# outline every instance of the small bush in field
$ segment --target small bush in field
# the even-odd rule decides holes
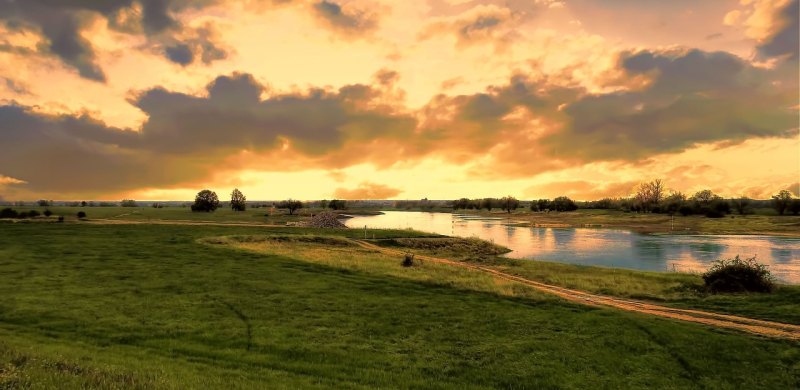
[[[64,222],[64,217],[62,216],[58,216],[58,222]]]
[[[403,262],[401,263],[403,267],[410,267],[414,265],[414,255],[412,254],[406,253],[408,254],[405,254]]]
[[[77,214],[77,218],[80,219],[84,219],[88,216],[87,215],[84,211],[79,211]]]
[[[19,216],[18,212],[10,208],[5,208],[1,210],[0,211],[0,218],[18,218]]]
[[[736,258],[724,260],[717,260],[702,277],[707,288],[713,293],[742,292],[771,292],[774,288],[774,282],[770,272],[767,266],[756,261],[755,257],[742,259],[737,254]]]
[[[44,216],[49,217],[53,214],[52,213],[49,209],[47,209],[43,212]]]

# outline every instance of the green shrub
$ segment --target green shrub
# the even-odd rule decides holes
[[[80,219],[84,219],[88,216],[87,215],[84,211],[79,211],[77,214],[77,218]]]
[[[52,211],[48,210],[50,209],[45,209],[43,213],[46,217],[50,217],[52,215]]]
[[[758,263],[755,257],[741,259],[738,254],[735,258],[731,259],[715,261],[708,271],[702,275],[706,288],[713,293],[742,292],[771,292],[774,288],[774,282],[770,272],[766,265]]]

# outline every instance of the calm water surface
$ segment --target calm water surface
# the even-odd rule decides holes
[[[378,228],[411,229],[453,236],[481,238],[512,249],[507,257],[654,271],[703,272],[713,260],[732,257],[738,254],[744,257],[757,256],[758,261],[769,265],[774,276],[785,282],[800,284],[800,239],[768,236],[704,235],[644,235],[624,230],[580,228],[540,228],[507,226],[508,220],[501,218],[483,218],[467,215],[440,213],[386,211],[384,215],[372,216],[358,216],[345,221],[350,228]]]

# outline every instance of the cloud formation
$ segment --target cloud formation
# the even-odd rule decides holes
[[[0,1],[0,21],[11,31],[31,31],[44,37],[44,43],[37,49],[39,53],[55,55],[65,64],[77,70],[81,77],[100,82],[106,82],[106,74],[97,62],[97,56],[92,42],[83,35],[96,18],[105,19],[110,29],[129,34],[144,34],[152,46],[168,46],[165,50],[165,57],[171,61],[184,65],[191,62],[188,53],[201,52],[205,62],[224,57],[224,50],[209,39],[212,35],[203,29],[195,31],[179,22],[175,15],[185,10],[203,8],[214,4],[217,0],[140,0],[68,1],[56,2],[44,0]]]
[[[172,91],[159,86],[136,93],[129,101],[148,117],[136,130],[109,127],[86,114],[49,116],[19,105],[0,105],[0,174],[24,180],[30,190],[76,193],[99,193],[147,187],[168,187],[200,181],[222,164],[228,169],[292,170],[315,169],[336,170],[367,162],[381,168],[433,158],[464,166],[473,177],[496,179],[526,177],[594,162],[613,161],[632,164],[647,161],[654,155],[680,152],[701,144],[732,145],[752,138],[797,138],[797,83],[786,67],[760,68],[732,54],[694,50],[642,51],[621,53],[617,64],[621,79],[610,80],[612,92],[590,93],[580,86],[562,86],[548,79],[517,74],[505,85],[496,86],[479,93],[453,96],[441,95],[417,111],[404,107],[395,86],[399,75],[391,70],[378,71],[372,84],[350,84],[335,88],[314,88],[288,93],[271,90],[246,72],[218,77],[208,84],[204,96]],[[346,194],[388,193],[385,188],[367,183]],[[614,191],[594,188],[599,194]]]
[[[334,197],[349,200],[360,200],[383,199],[390,199],[394,198],[400,194],[402,190],[385,185],[366,181],[361,183],[355,188],[350,189],[339,187],[334,192]]]
[[[757,47],[759,54],[765,57],[776,57],[787,56],[794,61],[798,60],[800,48],[800,0],[789,0],[783,7],[779,8],[773,18],[777,22],[774,23],[776,27]]]
[[[322,0],[311,5],[315,15],[329,27],[338,32],[347,35],[359,35],[374,30],[378,24],[376,15],[370,13],[364,10],[361,10],[350,7],[346,8],[335,2],[326,0]]]
[[[458,46],[463,47],[483,42],[493,43],[498,50],[510,43],[517,34],[515,29],[521,19],[511,11],[511,9],[494,5],[478,5],[458,15],[443,17],[427,25],[419,36],[420,40],[426,40],[438,35],[447,35],[451,34],[455,37]]]

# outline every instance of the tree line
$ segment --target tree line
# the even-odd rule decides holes
[[[347,201],[336,199],[305,203],[301,201],[293,199],[288,199],[278,202],[274,202],[270,205],[264,203],[255,205],[255,208],[264,207],[273,207],[281,209],[286,209],[291,216],[297,211],[309,205],[324,208],[329,208],[333,210],[345,210],[347,207]],[[191,205],[191,210],[197,212],[211,212],[219,208],[221,204],[216,192],[207,189],[203,189],[197,194],[194,201]],[[236,187],[231,194],[231,199],[229,203],[230,208],[235,211],[245,211],[247,207],[246,196]]]
[[[614,209],[632,212],[646,213],[677,214],[686,216],[691,215],[704,215],[711,218],[717,218],[734,213],[744,215],[753,213],[756,206],[768,206],[773,208],[777,214],[782,215],[789,213],[796,215],[800,214],[800,199],[793,197],[789,190],[781,190],[767,201],[755,200],[745,196],[727,199],[720,196],[708,189],[701,190],[689,196],[679,191],[668,191],[663,181],[658,179],[648,182],[642,183],[637,187],[634,195],[627,198],[608,198],[583,203],[583,208],[604,209]]]

